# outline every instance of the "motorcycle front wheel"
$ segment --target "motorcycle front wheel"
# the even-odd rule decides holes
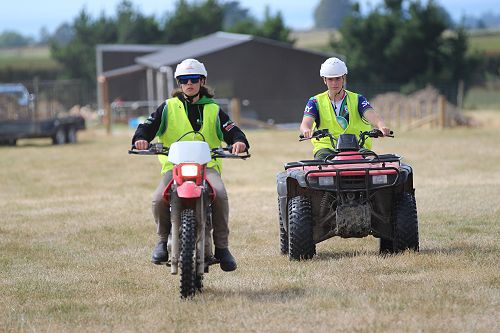
[[[196,258],[196,217],[194,209],[186,209],[181,212],[181,228],[180,243],[181,247],[180,251],[181,277],[180,281],[181,283],[180,288],[181,298],[192,297],[195,293],[200,282],[197,281]]]

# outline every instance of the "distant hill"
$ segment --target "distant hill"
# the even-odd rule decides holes
[[[340,36],[339,32],[335,29],[313,29],[309,30],[300,30],[292,31],[291,35],[296,41],[294,45],[296,47],[319,51],[332,51],[329,46],[330,40],[333,38],[338,40]],[[468,30],[470,51],[475,51],[484,52],[488,54],[500,54],[500,29],[473,29]]]
[[[339,39],[339,34],[336,29],[313,29],[311,30],[302,30],[292,31],[291,36],[294,39],[296,39],[294,46],[300,48],[319,51],[324,51],[329,50],[329,43],[332,38]]]

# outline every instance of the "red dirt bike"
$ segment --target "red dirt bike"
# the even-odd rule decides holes
[[[211,249],[212,213],[212,203],[215,197],[215,193],[207,179],[205,173],[208,162],[215,158],[232,158],[245,159],[251,156],[247,151],[241,155],[231,154],[232,147],[219,147],[211,149],[201,133],[194,131],[185,134],[169,147],[165,147],[160,143],[151,144],[148,150],[141,150],[133,149],[129,150],[129,154],[149,155],[165,155],[174,166],[172,171],[173,175],[163,194],[166,201],[170,203],[170,211],[172,227],[169,239],[169,246],[170,262],[171,274],[177,275],[180,267],[180,290],[181,298],[193,297],[197,291],[201,293],[203,286],[203,274],[208,272],[208,266],[217,263],[213,256],[207,257],[205,251],[206,246]],[[203,141],[179,141],[189,134],[202,137]]]
[[[334,152],[323,160],[306,160],[285,163],[285,171],[278,173],[277,178],[278,205],[280,233],[280,253],[289,256],[290,260],[311,259],[316,252],[316,244],[335,236],[345,238],[373,236],[380,239],[380,253],[398,253],[407,249],[418,251],[419,245],[417,211],[413,183],[413,171],[411,166],[401,163],[401,157],[394,154],[386,154],[380,155],[363,147],[367,137],[375,138],[384,136],[377,128],[372,130],[360,133],[359,140],[352,134],[342,134],[336,139],[326,130],[315,131],[310,139],[330,138]],[[300,141],[308,140],[301,137]]]

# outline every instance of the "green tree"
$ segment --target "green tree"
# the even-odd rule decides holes
[[[222,30],[222,26],[224,15],[223,7],[215,0],[207,0],[202,3],[195,3],[191,4],[185,0],[177,1],[174,13],[168,17],[164,28],[165,34],[164,42],[176,44],[184,42]]]
[[[156,43],[160,42],[162,36],[162,32],[153,15],[148,17],[143,15],[133,7],[132,1],[124,0],[117,7],[116,27],[117,33],[117,43],[132,43],[143,44]]]
[[[263,21],[260,26],[258,26],[256,30],[253,34],[259,36],[283,42],[293,44],[294,40],[290,38],[290,29],[285,26],[282,16],[281,12],[279,11],[274,15],[272,15],[268,6],[266,6],[265,11],[265,16]]]
[[[0,33],[0,47],[10,47],[25,46],[33,43],[34,42],[32,38],[30,37],[26,37],[14,31],[7,30]]]
[[[58,28],[51,41],[51,56],[64,66],[64,77],[69,78],[76,78],[85,80],[91,84],[95,84],[95,48],[96,44],[126,43],[131,44],[160,42],[162,33],[154,17],[146,17],[133,7],[131,1],[123,0],[117,7],[116,17],[107,17],[103,14],[97,19],[93,19],[83,8],[71,24],[65,23]]]
[[[361,80],[366,83],[392,83],[399,84],[408,89],[417,89],[429,83],[438,85],[444,81],[466,79],[473,61],[466,57],[467,45],[467,39],[463,30],[450,27],[450,22],[444,11],[431,0],[424,4],[419,1],[405,0],[386,0],[365,16],[360,15],[359,7],[351,16],[346,19],[345,24],[340,30],[343,37],[338,43],[332,42],[333,49],[346,55],[350,74],[356,80]]]
[[[109,43],[116,40],[116,31],[115,26],[112,21],[102,16],[94,22],[85,9],[82,9],[77,17],[71,26],[73,37],[70,42],[64,44],[59,42],[54,39],[51,43],[51,51],[52,57],[64,66],[64,78],[78,78],[91,83],[95,83],[95,46],[99,43]]]
[[[345,18],[352,14],[353,10],[353,5],[350,0],[321,0],[317,6],[314,12],[315,28],[340,28]]]
[[[223,3],[222,6],[224,13],[223,25],[223,29],[228,31],[239,25],[242,26],[248,24],[249,22],[254,25],[256,25],[256,21],[249,13],[249,9],[243,8],[240,5],[239,1],[228,1],[230,2]]]

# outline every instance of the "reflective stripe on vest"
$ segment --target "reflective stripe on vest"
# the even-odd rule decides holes
[[[165,120],[167,125],[165,132],[159,135],[159,140],[164,146],[168,147],[175,142],[186,133],[194,131],[186,112],[184,105],[180,99],[175,97],[167,100],[163,113],[167,112],[167,115],[162,117],[162,124]],[[216,103],[203,105],[203,122],[199,132],[203,135],[210,148],[215,148],[221,145],[221,138],[218,137],[217,131],[219,107]],[[173,168],[172,163],[168,162],[168,156],[158,155],[160,161],[162,165],[162,175]],[[220,159],[213,159],[206,166],[214,168],[220,173],[222,169],[222,164]],[[202,141],[201,135],[188,134],[180,140],[183,141]]]
[[[346,91],[347,106],[349,114],[349,120],[347,128],[344,130],[339,124],[336,119],[336,116],[332,106],[331,101],[328,95],[328,91],[315,96],[318,102],[320,125],[319,129],[327,128],[330,133],[336,138],[341,134],[354,134],[359,138],[360,131],[367,131],[371,129],[371,125],[364,121],[361,117],[358,111],[358,94],[347,90]],[[321,149],[327,148],[332,149],[330,138],[326,137],[319,140],[311,140],[314,147],[313,154],[314,154]],[[372,143],[370,138],[368,138],[365,143],[365,148],[371,149]]]

